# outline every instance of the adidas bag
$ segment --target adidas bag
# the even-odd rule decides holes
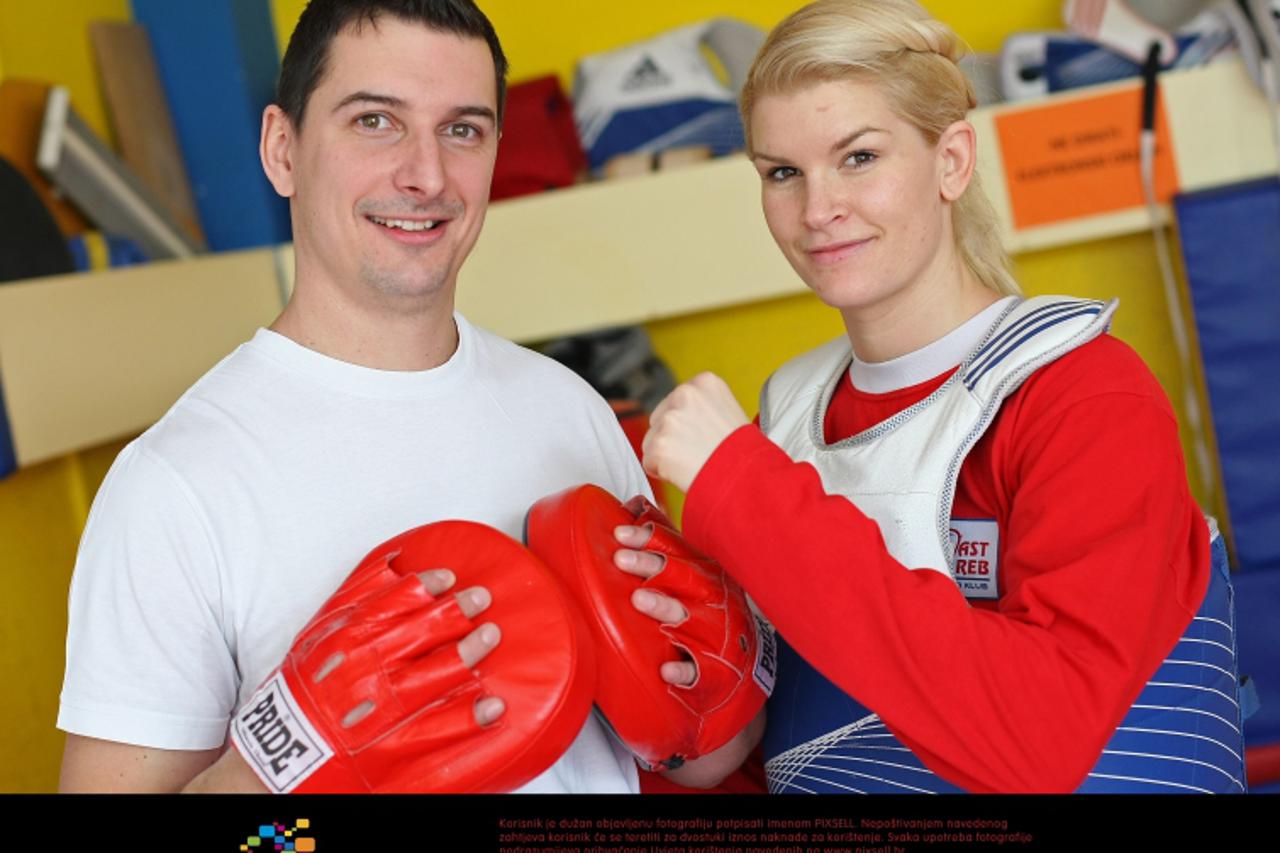
[[[578,132],[594,170],[616,155],[635,152],[656,152],[684,146],[707,146],[717,155],[741,148],[745,142],[735,100],[754,57],[765,37],[762,30],[734,19],[721,18],[672,30],[648,41],[585,58],[579,62],[574,89],[574,109]],[[719,60],[728,74],[730,85],[726,87],[702,51],[704,46]]]

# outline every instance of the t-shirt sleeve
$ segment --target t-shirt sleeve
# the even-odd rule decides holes
[[[1088,390],[1067,376],[1033,390],[1049,403],[1024,405],[1004,456],[1010,485],[1002,573],[1019,580],[994,610],[972,608],[949,577],[935,571],[910,571],[888,553],[877,526],[845,498],[826,494],[813,466],[795,463],[754,426],[742,427],[718,448],[691,487],[685,508],[686,534],[733,572],[791,645],[830,680],[882,717],[888,727],[933,770],[954,783],[976,791],[1068,791],[1078,786],[1137,694],[1191,619],[1207,584],[1207,537],[1201,515],[1188,494],[1175,421],[1153,380],[1138,390]]]
[[[620,500],[625,501],[637,495],[642,495],[652,501],[654,497],[653,490],[640,461],[621,425],[617,416],[610,407],[595,391],[591,390],[590,406],[594,430],[600,445],[603,462],[608,472],[609,482],[599,484]]]
[[[197,507],[173,470],[135,443],[123,450],[100,488],[81,541],[70,591],[66,667],[57,726],[70,733],[153,748],[198,750],[223,744],[239,681],[234,657],[221,625],[222,600],[216,554]]]

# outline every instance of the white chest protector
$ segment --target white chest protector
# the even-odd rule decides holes
[[[769,379],[761,402],[761,429],[795,460],[814,465],[828,493],[845,495],[878,524],[890,553],[908,568],[928,568],[953,576],[954,560],[950,513],[962,461],[993,420],[1003,400],[1040,367],[1105,332],[1117,305],[1055,297],[1039,297],[1014,303],[991,328],[968,361],[932,395],[868,431],[828,446],[822,433],[827,404],[851,362],[851,344],[844,336],[784,365]]]
[[[1004,399],[1036,370],[1106,332],[1117,304],[1060,297],[1038,297],[1015,302],[1003,312],[955,374],[925,399],[871,429],[831,445],[824,440],[826,405],[851,364],[851,346],[843,337],[785,364],[769,379],[762,397],[760,423],[765,434],[797,461],[809,463],[818,471],[826,493],[843,495],[877,523],[890,553],[904,566],[948,574],[970,598],[998,598],[997,585],[956,574],[956,539],[950,514],[962,461],[993,421]],[[1222,541],[1216,540],[1209,592],[1196,618],[1119,727],[1081,791],[1243,791],[1242,746],[1236,676],[1233,609]],[[876,715],[828,681],[781,640],[778,683],[771,700],[764,748],[770,792],[958,792],[894,739]],[[882,760],[886,749],[897,751],[892,761]]]

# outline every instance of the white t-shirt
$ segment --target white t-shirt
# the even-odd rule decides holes
[[[383,372],[329,358],[268,330],[260,330],[195,384],[156,425],[121,451],[98,493],[82,539],[71,587],[66,671],[57,726],[71,733],[154,748],[197,750],[223,745],[230,717],[284,657],[294,637],[370,549],[404,530],[447,517],[483,522],[519,539],[526,511],[535,500],[582,482],[596,483],[622,498],[649,491],[643,472],[608,406],[583,380],[553,361],[474,327],[455,314],[460,346],[448,362],[430,371]],[[541,792],[634,792],[639,787],[634,762],[592,716],[564,758],[523,790]]]

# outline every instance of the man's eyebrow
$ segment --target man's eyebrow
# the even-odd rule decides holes
[[[361,91],[345,96],[334,108],[333,112],[336,113],[353,104],[386,106],[395,109],[406,109],[410,104],[402,98]],[[465,117],[476,117],[486,119],[496,124],[497,119],[495,111],[490,107],[482,105],[464,105],[456,108],[450,114],[452,118]]]
[[[470,105],[459,107],[452,112],[453,117],[471,117],[484,118],[496,124],[497,119],[495,111],[490,107],[479,105]]]
[[[354,103],[375,104],[399,109],[407,106],[407,102],[400,98],[392,96],[359,91],[345,97],[332,109],[335,113]]]

